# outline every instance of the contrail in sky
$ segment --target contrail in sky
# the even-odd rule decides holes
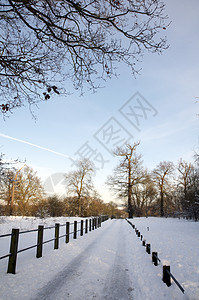
[[[2,133],[0,133],[0,137],[6,138],[12,140],[22,143],[38,148],[42,150],[50,152],[63,157],[68,158],[69,158],[69,156],[62,153],[57,152],[48,148],[44,147],[28,142],[24,140],[18,139],[14,137],[9,136]]]

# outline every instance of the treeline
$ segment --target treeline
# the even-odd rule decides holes
[[[154,169],[150,171],[143,167],[143,161],[141,156],[137,152],[137,148],[140,143],[135,143],[132,145],[127,145],[123,148],[119,148],[114,152],[115,156],[119,159],[119,163],[113,171],[112,175],[108,177],[106,184],[107,183],[111,191],[119,198],[123,199],[130,219],[134,216],[173,216],[191,218],[198,220],[199,218],[199,157],[196,153],[194,157],[194,164],[180,159],[176,165],[170,161],[164,161],[159,163]]]
[[[92,216],[107,215],[112,218],[123,218],[128,217],[124,210],[120,210],[114,202],[104,203],[102,200],[90,199],[86,206],[84,208],[83,212],[79,215],[76,207],[77,199],[70,197],[60,197],[55,195],[48,197],[44,197],[38,201],[34,203],[32,202],[27,205],[25,210],[20,207],[16,202],[13,206],[12,215],[27,216],[33,216],[42,218],[47,217],[72,216],[78,216],[85,217]],[[4,204],[0,204],[0,215],[10,215],[10,207]]]
[[[6,162],[2,154],[0,157],[0,215],[11,215],[34,216],[43,217],[54,216],[79,216],[83,217],[101,215],[107,215],[110,217],[122,217],[126,216],[125,212],[117,208],[116,204],[112,202],[105,204],[95,190],[92,180],[92,176],[95,171],[91,162],[87,160],[79,161],[76,170],[65,175],[66,179],[65,183],[68,191],[68,197],[60,197],[55,195],[48,197],[45,192],[41,181],[36,172],[30,167],[18,161]]]
[[[50,216],[79,216],[83,217],[101,215],[103,214],[115,217],[154,216],[168,216],[192,218],[198,221],[199,217],[199,155],[194,155],[195,162],[191,163],[180,159],[176,165],[170,161],[164,161],[159,163],[154,169],[150,171],[143,167],[143,161],[141,156],[137,152],[138,142],[133,145],[126,145],[124,149],[118,148],[114,153],[119,159],[119,163],[113,171],[112,175],[108,177],[106,183],[114,194],[119,198],[123,200],[124,206],[124,210],[118,209],[117,204],[113,203],[104,203],[99,195],[96,191],[93,182],[93,178],[95,170],[93,163],[89,160],[85,159],[78,161],[74,170],[65,174],[65,184],[67,193],[67,197],[60,198],[56,195],[47,198],[41,181],[34,170],[25,164],[19,163],[18,161],[10,162],[5,162],[3,155],[0,156],[0,214],[10,215],[37,216],[43,217]]]

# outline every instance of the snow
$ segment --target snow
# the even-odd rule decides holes
[[[0,260],[0,300],[34,300],[43,299],[56,300],[69,299],[74,300],[85,299],[128,300],[132,299],[139,300],[174,299],[179,300],[186,299],[195,300],[199,299],[199,223],[185,220],[158,218],[135,218],[130,220],[142,234],[147,243],[151,244],[152,251],[157,251],[161,262],[158,266],[154,266],[151,261],[151,255],[147,254],[145,248],[133,229],[126,220],[118,219],[109,220],[103,223],[101,227],[75,240],[70,235],[70,243],[64,244],[64,237],[60,241],[60,246],[59,250],[53,250],[53,243],[45,244],[42,258],[36,259],[35,254],[36,250],[32,249],[18,254],[16,274],[7,274],[7,259]],[[80,218],[49,218],[45,219],[14,217],[0,217],[0,234],[10,233],[12,228],[20,228],[20,230],[35,229],[39,225],[51,226],[57,223],[63,224],[67,221],[72,222],[76,220],[80,222]],[[184,295],[173,281],[171,286],[167,287],[162,281],[162,264],[170,264],[171,272],[185,289]],[[37,232],[20,235],[19,249],[35,244],[37,239]],[[7,254],[9,250],[9,243],[10,237],[0,238],[0,256]],[[54,238],[54,229],[45,230],[45,239]],[[64,233],[65,228],[61,227],[60,235]]]

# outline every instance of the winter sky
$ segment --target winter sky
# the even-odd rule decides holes
[[[130,69],[123,65],[119,65],[120,76],[104,83],[104,88],[99,89],[97,93],[86,92],[81,98],[77,92],[67,97],[55,97],[33,109],[37,117],[36,122],[32,117],[28,108],[17,109],[6,121],[0,119],[0,152],[5,153],[8,159],[19,158],[38,171],[38,175],[44,180],[49,176],[56,173],[69,172],[72,168],[73,161],[89,151],[97,169],[95,179],[95,183],[105,202],[112,198],[104,185],[104,181],[118,161],[110,153],[113,146],[123,140],[142,141],[137,151],[143,154],[144,165],[151,170],[161,161],[169,160],[175,163],[181,158],[188,161],[193,161],[193,155],[199,148],[199,106],[196,102],[199,95],[199,58],[198,54],[199,44],[198,34],[199,30],[199,21],[198,17],[199,5],[199,0],[166,0],[167,13],[172,22],[170,26],[163,34],[167,36],[170,47],[161,55],[146,53],[138,67],[143,69],[135,79],[131,74]],[[132,107],[136,115],[132,116]],[[112,135],[108,134],[112,131]]]

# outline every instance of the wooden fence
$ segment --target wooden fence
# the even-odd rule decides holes
[[[55,226],[45,227],[43,225],[39,225],[37,229],[22,231],[18,229],[12,229],[12,233],[8,234],[0,235],[0,238],[10,237],[10,252],[7,254],[0,257],[0,260],[8,258],[8,262],[7,273],[16,274],[16,270],[17,256],[18,254],[36,247],[36,258],[42,257],[43,253],[43,245],[54,241],[54,249],[59,249],[59,242],[61,238],[65,238],[65,243],[69,243],[71,235],[76,240],[78,236],[82,236],[90,231],[94,230],[101,227],[102,222],[108,220],[108,216],[100,216],[98,217],[93,217],[85,220],[77,221],[72,222],[74,223],[67,222],[63,224],[56,223]],[[37,232],[37,243],[28,247],[18,250],[19,238],[20,235],[32,232]],[[46,240],[44,240],[44,232],[49,229],[54,229],[54,238]],[[60,228],[65,226],[65,233],[60,236]]]
[[[166,265],[163,265],[163,272],[162,279],[163,281],[168,287],[171,286],[171,277],[184,295],[185,290],[184,289],[173,275],[170,271],[170,266]],[[126,219],[127,221],[132,227],[135,231],[135,232],[138,237],[142,242],[142,246],[146,247],[146,253],[151,254],[151,244],[146,242],[146,241],[143,236],[133,223]],[[161,263],[161,261],[159,257],[157,252],[152,252],[152,263],[156,266],[158,266],[159,263]],[[147,227],[148,232],[149,231],[149,227]]]

